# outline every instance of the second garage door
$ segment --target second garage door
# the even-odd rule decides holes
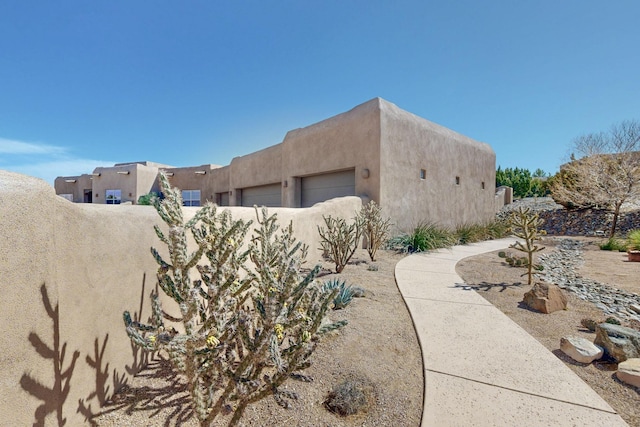
[[[251,207],[255,205],[259,206],[276,207],[281,206],[281,184],[278,183],[253,187],[243,188],[241,195],[241,205],[247,207]]]
[[[317,203],[337,197],[350,196],[355,195],[355,169],[343,171],[310,176],[301,178],[301,207],[310,207]]]

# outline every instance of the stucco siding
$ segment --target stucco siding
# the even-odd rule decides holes
[[[283,168],[286,172],[288,183],[294,183],[288,186],[285,202],[287,206],[299,207],[301,202],[300,197],[300,177],[350,169],[355,169],[355,194],[364,198],[377,200],[379,196],[380,174],[380,126],[379,103],[381,99],[377,98],[355,107],[351,110],[307,127],[288,132],[283,142]]]
[[[402,110],[390,103],[384,102],[382,106],[381,119],[382,136],[381,140],[382,178],[380,203],[386,213],[391,216],[398,229],[407,231],[421,222],[431,222],[450,227],[465,223],[489,221],[494,216],[495,168],[495,154],[489,145],[476,141]],[[424,170],[424,179],[420,178]]]

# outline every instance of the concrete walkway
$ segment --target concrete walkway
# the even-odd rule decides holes
[[[485,242],[422,254],[409,255],[396,265],[395,273],[398,286],[408,306],[416,328],[422,350],[425,373],[425,389],[422,427],[462,426],[610,426],[628,426],[607,403],[551,352],[495,307],[474,291],[461,285],[462,281],[455,271],[455,265],[463,258],[508,247],[516,240],[512,238]]]

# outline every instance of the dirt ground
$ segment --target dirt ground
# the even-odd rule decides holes
[[[585,317],[604,321],[605,315],[591,303],[578,299],[574,294],[568,293],[569,302],[568,309],[550,314],[541,314],[522,307],[520,303],[524,295],[530,288],[526,283],[526,277],[519,277],[525,270],[509,266],[494,252],[464,259],[457,266],[457,271],[464,281],[476,288],[478,293],[502,311],[552,352],[588,384],[615,409],[630,426],[640,426],[640,389],[621,383],[615,376],[617,364],[609,362],[597,362],[587,365],[574,362],[559,350],[561,337],[571,335],[584,337],[592,341],[596,335],[582,327],[580,321]],[[601,240],[590,238],[580,238],[588,243],[583,254],[585,263],[578,271],[583,277],[590,278],[617,288],[640,294],[640,263],[627,262],[625,253],[601,251],[597,245]],[[542,242],[548,252],[553,250],[555,245],[553,238],[549,237]],[[638,329],[638,324],[622,323]]]
[[[304,373],[314,378],[314,382],[306,383],[290,380],[286,387],[299,394],[299,399],[292,402],[292,407],[284,410],[270,396],[248,407],[240,422],[241,426],[330,426],[335,427],[374,426],[418,426],[422,415],[423,399],[423,368],[420,347],[407,309],[395,283],[394,272],[395,264],[403,257],[388,251],[380,251],[376,263],[371,263],[365,250],[357,252],[352,262],[338,275],[332,274],[321,276],[322,281],[335,277],[346,280],[347,284],[358,286],[366,290],[365,298],[356,298],[343,310],[331,311],[329,315],[332,320],[346,319],[350,323],[340,331],[323,338],[311,359],[313,364]],[[181,379],[166,360],[158,358],[121,390],[91,423],[96,426],[197,426],[198,422],[192,414],[189,396]],[[345,417],[341,417],[328,411],[323,405],[329,391],[345,379],[354,377],[369,381],[373,386],[372,400],[366,413]],[[214,426],[226,425],[227,420],[222,420]],[[370,264],[377,266],[377,271],[370,271]],[[323,263],[324,269],[331,269],[331,264]]]

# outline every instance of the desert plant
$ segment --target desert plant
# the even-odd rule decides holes
[[[537,213],[532,213],[530,209],[522,207],[511,212],[510,221],[514,235],[525,240],[523,244],[519,241],[509,246],[512,248],[527,253],[526,261],[527,273],[523,274],[528,276],[528,284],[531,285],[533,277],[533,270],[537,264],[534,264],[533,254],[544,249],[534,243],[547,233],[537,228],[542,225],[543,221]]]
[[[160,198],[162,196],[158,193],[155,192],[151,192],[146,194],[139,197],[137,201],[138,206],[139,205],[152,205],[155,203],[152,201],[156,198]]]
[[[504,251],[499,251],[498,253],[498,257],[502,258],[506,258],[507,256],[506,252]]]
[[[369,264],[367,268],[368,271],[378,271],[379,269],[378,265],[376,264]]]
[[[361,297],[365,294],[362,288],[354,286],[346,286],[346,282],[344,280],[332,279],[324,283],[324,289],[326,292],[330,292],[337,288],[338,291],[333,300],[333,309],[336,310],[345,308],[350,303],[354,297]]]
[[[432,223],[421,223],[409,234],[404,234],[392,238],[388,243],[390,248],[404,252],[420,252],[442,248],[450,247],[455,244],[455,239],[451,231],[440,227]]]
[[[640,229],[635,229],[630,231],[627,235],[626,242],[626,250],[633,251],[640,251]]]
[[[477,242],[487,239],[487,235],[486,228],[481,224],[463,224],[458,226],[457,226],[454,232],[454,236],[457,241],[457,244],[463,245]]]
[[[608,239],[603,243],[599,245],[600,250],[615,251],[624,252],[628,249],[624,241],[614,237]]]
[[[322,226],[318,226],[318,231],[321,238],[321,248],[325,254],[335,265],[335,272],[340,274],[354,254],[360,242],[363,230],[363,226],[361,218],[357,215],[350,225],[342,218],[337,218],[323,215],[326,228]]]
[[[391,218],[382,218],[382,209],[372,199],[370,202],[363,206],[358,215],[363,227],[363,235],[367,242],[367,251],[372,262],[376,260],[376,253],[386,241],[389,237],[389,229],[391,226]]]
[[[163,258],[157,250],[152,248],[152,253],[158,264],[158,283],[163,292],[178,304],[180,317],[170,316],[163,311],[158,294],[152,296],[153,317],[149,325],[133,321],[128,311],[123,314],[127,333],[135,344],[147,350],[165,350],[176,368],[184,374],[197,418],[202,426],[208,426],[220,415],[233,412],[228,425],[236,425],[248,405],[271,394],[280,406],[288,407],[287,399],[296,397],[294,393],[280,387],[288,377],[308,378],[296,372],[309,366],[309,358],[315,348],[318,335],[343,326],[346,322],[323,324],[325,314],[339,290],[327,290],[315,280],[319,265],[303,276],[299,270],[306,256],[306,248],[293,237],[291,224],[280,231],[275,214],[269,217],[265,207],[258,216],[258,224],[249,244],[242,250],[244,238],[250,226],[250,222],[234,221],[226,210],[217,215],[215,206],[210,204],[199,210],[191,220],[184,221],[180,191],[169,186],[166,176],[160,174],[160,181],[166,197],[164,201],[155,200],[155,207],[168,228],[167,234],[155,226],[159,239],[167,246],[168,259]],[[164,324],[164,319],[182,323],[183,332],[170,331]],[[196,244],[195,252],[188,252],[187,237],[190,233]],[[191,279],[194,268],[198,271],[200,279]],[[248,267],[247,258],[252,260],[252,267]]]

